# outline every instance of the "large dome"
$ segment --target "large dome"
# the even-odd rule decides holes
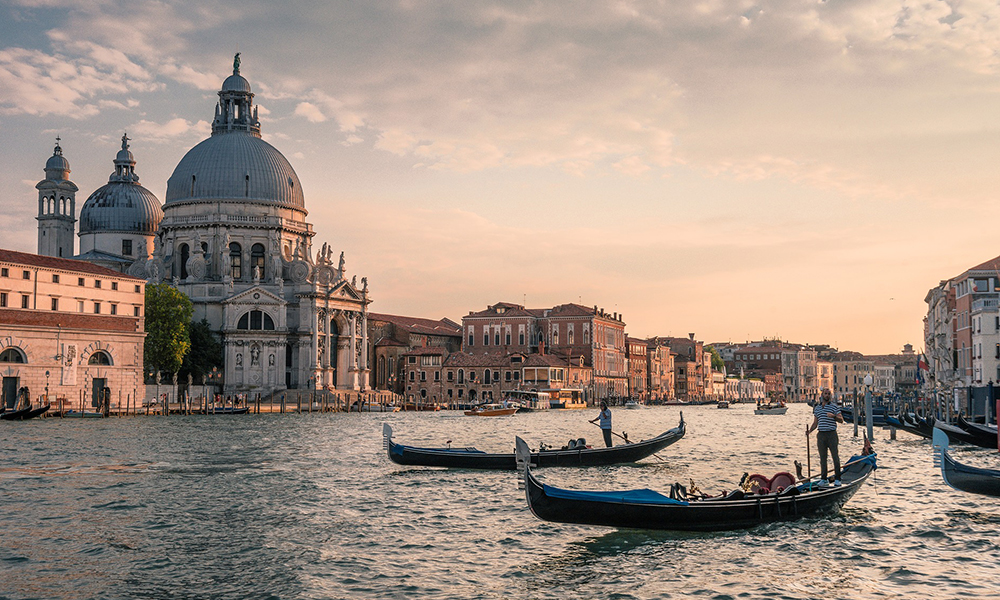
[[[214,134],[191,149],[181,160],[168,180],[165,204],[189,201],[201,201],[236,200],[244,202],[275,203],[305,209],[304,198],[298,178],[290,163],[278,150],[260,138],[243,131]]]
[[[157,198],[144,187],[135,183],[114,182],[106,184],[91,194],[81,209],[79,234],[115,231],[132,233],[155,234],[163,217],[163,213]]]

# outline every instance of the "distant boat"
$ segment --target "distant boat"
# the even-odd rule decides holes
[[[517,412],[518,407],[509,406],[505,406],[501,404],[482,404],[484,405],[479,405],[470,410],[463,412],[467,416],[508,416]]]
[[[369,402],[364,402],[360,403],[356,401],[350,405],[349,412],[397,412],[402,409],[398,406],[385,404],[381,404]]]
[[[717,408],[724,409],[728,409],[730,406],[729,402],[725,400],[719,400],[717,404]]]
[[[762,403],[757,405],[754,411],[754,415],[784,415],[787,411],[787,406],[783,403]]]
[[[105,417],[104,413],[87,411],[68,410],[62,413],[63,418],[103,418]]]
[[[249,407],[241,407],[237,408],[231,407],[211,407],[204,410],[197,411],[195,414],[210,415],[224,415],[245,414],[249,412]]]
[[[624,408],[629,409],[637,409],[642,408],[643,405],[634,400],[629,400],[624,404]]]

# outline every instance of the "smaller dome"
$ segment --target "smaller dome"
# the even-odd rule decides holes
[[[79,234],[116,231],[145,234],[155,234],[163,217],[163,213],[158,200],[153,194],[139,184],[115,182],[103,186],[90,195],[81,210]]]
[[[224,80],[221,90],[223,92],[229,92],[252,93],[249,81],[237,73],[235,73]]]
[[[120,162],[133,163],[134,165],[135,161],[133,155],[127,148],[123,148],[117,153],[115,161],[116,163]]]
[[[67,159],[60,154],[55,154],[47,160],[45,167],[46,170],[61,170],[66,171],[71,170]]]

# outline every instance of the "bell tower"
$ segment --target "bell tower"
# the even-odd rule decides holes
[[[41,255],[69,258],[75,255],[75,194],[79,189],[68,177],[70,173],[69,162],[63,157],[58,136],[53,154],[47,161],[44,169],[46,177],[35,185],[38,192],[38,238],[37,253]]]

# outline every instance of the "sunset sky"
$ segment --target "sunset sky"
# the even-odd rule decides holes
[[[301,179],[317,248],[325,241],[346,254],[348,273],[369,277],[373,311],[454,320],[501,300],[541,308],[571,301],[622,313],[632,336],[695,334],[709,343],[774,337],[871,353],[898,352],[906,342],[920,349],[927,289],[1000,253],[1000,202],[1000,8],[995,1],[830,1],[320,2],[116,2],[96,0],[4,0],[0,13],[0,247],[36,251],[36,189],[57,134],[71,166],[79,209],[89,194],[108,180],[123,131],[128,131],[142,184],[163,201],[168,177],[185,152],[209,134],[217,91],[241,51],[242,73],[254,87],[264,138],[286,155]]]

